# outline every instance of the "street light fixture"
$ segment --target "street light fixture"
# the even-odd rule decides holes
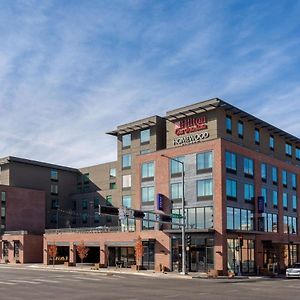
[[[160,155],[172,161],[174,161],[181,164],[182,166],[182,173],[181,171],[182,177],[182,227],[181,225],[182,233],[182,270],[181,274],[184,275],[186,275],[187,274],[186,269],[186,256],[185,237],[185,225],[186,227],[185,220],[185,204],[184,206],[185,199],[184,194],[185,196],[184,185],[184,174],[185,170],[184,166],[184,162],[183,162],[179,160],[168,156],[163,154]]]

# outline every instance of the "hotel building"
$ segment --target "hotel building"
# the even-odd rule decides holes
[[[185,208],[187,269],[191,272],[205,272],[214,269],[223,274],[240,271],[245,274],[253,274],[269,269],[278,272],[297,261],[299,256],[299,188],[300,139],[293,136],[241,110],[222,100],[215,98],[167,112],[163,117],[155,116],[119,126],[108,134],[118,138],[118,161],[79,169],[74,169],[29,161],[29,165],[36,170],[42,164],[48,175],[40,179],[40,186],[34,185],[28,173],[21,174],[17,171],[16,176],[27,178],[26,184],[7,182],[0,182],[11,188],[36,189],[45,192],[45,229],[42,248],[44,263],[49,263],[50,259],[47,254],[48,246],[54,244],[58,246],[61,261],[76,262],[76,245],[82,240],[90,249],[87,261],[113,267],[120,262],[125,268],[135,264],[134,248],[136,239],[140,236],[143,242],[144,251],[142,264],[144,268],[160,270],[162,266],[171,271],[181,271],[181,227],[179,226],[183,199]],[[122,206],[145,212],[144,219],[126,218],[120,222],[117,216],[98,214],[98,205],[116,207]],[[59,184],[66,176],[66,184],[61,183],[56,205],[51,190],[52,174],[55,170]],[[4,230],[2,239],[7,243],[18,240],[17,232],[13,234],[8,230],[21,230],[20,226]],[[172,224],[155,222],[167,219],[164,215],[173,216]]]

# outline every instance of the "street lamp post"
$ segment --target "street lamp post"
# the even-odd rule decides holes
[[[184,174],[185,170],[184,166],[184,162],[162,154],[161,156],[167,158],[172,161],[174,161],[181,164],[182,166],[182,173],[181,171],[182,179],[181,177],[182,181],[182,227],[181,225],[182,233],[182,270],[181,274],[185,275],[187,273],[186,270],[186,255],[185,236],[185,225],[186,227],[185,220],[185,199],[184,194],[185,196],[184,183]]]

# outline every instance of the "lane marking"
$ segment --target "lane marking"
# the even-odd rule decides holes
[[[46,279],[34,279],[34,281],[42,282],[51,283],[60,283],[61,281]]]
[[[23,280],[10,280],[10,282],[21,283],[37,284],[40,284],[40,282],[31,281]]]
[[[10,282],[4,282],[0,281],[0,284],[11,285],[16,285],[16,283]]]

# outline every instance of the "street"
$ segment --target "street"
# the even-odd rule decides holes
[[[71,299],[153,299],[243,299],[298,299],[300,290],[300,280],[296,279],[288,279],[226,280],[188,279],[146,277],[142,276],[123,274],[111,274],[95,272],[65,271],[46,269],[37,269],[10,267],[0,265],[0,291],[1,299],[11,300],[14,299],[62,299],[66,300]]]

